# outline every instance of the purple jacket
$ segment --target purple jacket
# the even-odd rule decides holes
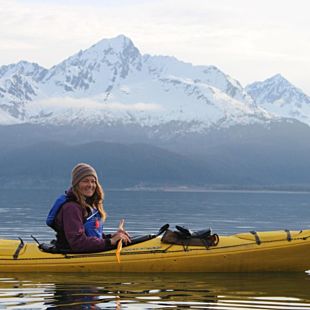
[[[69,249],[73,252],[77,252],[81,253],[86,252],[97,252],[107,250],[112,248],[110,239],[103,236],[103,238],[91,237],[86,236],[83,223],[84,219],[85,209],[80,205],[77,202],[71,201],[66,203],[62,206],[55,219],[55,226],[57,233],[57,239],[56,243],[57,247],[64,249]]]

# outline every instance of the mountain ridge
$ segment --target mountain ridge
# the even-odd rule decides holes
[[[5,124],[27,122],[56,123],[60,124],[81,117],[82,123],[101,122],[106,119],[110,122],[133,122],[140,123],[148,119],[148,125],[175,121],[200,123],[200,131],[213,126],[217,127],[248,123],[269,121],[281,117],[290,117],[309,124],[309,97],[278,74],[262,82],[255,82],[243,88],[239,82],[213,66],[194,66],[169,56],[152,56],[148,54],[142,55],[131,39],[123,35],[110,39],[102,39],[87,49],[82,50],[49,69],[45,69],[37,64],[24,61],[0,67],[0,123]],[[269,100],[272,96],[262,96],[261,84],[265,90],[271,79],[276,88],[281,86],[286,88],[284,99],[278,94],[275,100],[283,99],[281,104],[296,106],[303,100],[304,105],[289,111],[274,108],[274,101]],[[93,111],[86,112],[87,102],[84,111],[73,99],[82,100],[89,99],[101,112],[92,118]],[[150,112],[157,107],[162,107],[161,111]],[[65,107],[61,109],[61,101],[66,101]],[[189,122],[185,114],[190,115]],[[57,99],[60,104],[54,104]],[[162,116],[169,115],[168,119]],[[198,109],[197,113],[192,112]],[[130,76],[131,80],[126,80]],[[69,103],[68,98],[72,99]]]
[[[233,79],[214,66],[196,66],[180,61],[173,57],[142,55],[129,38],[121,35],[112,39],[103,39],[90,47],[71,56],[60,63],[47,70],[37,65],[28,63],[32,67],[28,71],[37,73],[30,76],[21,71],[12,72],[10,76],[0,78],[0,107],[3,111],[16,118],[16,122],[45,123],[65,124],[80,120],[81,124],[105,122],[112,125],[117,123],[146,125],[150,126],[178,122],[186,124],[190,131],[203,131],[213,126],[218,127],[259,122],[267,122],[278,118],[257,106],[238,81]],[[10,84],[15,84],[11,91],[3,86]],[[6,68],[1,67],[0,72]]]
[[[170,187],[229,188],[233,189],[242,188],[282,188],[291,189],[310,188],[310,177],[308,170],[310,159],[308,155],[310,151],[309,128],[300,123],[300,127],[296,127],[292,123],[288,131],[283,130],[283,123],[279,123],[276,127],[270,129],[262,128],[258,131],[254,128],[232,128],[223,134],[215,131],[212,136],[204,136],[200,143],[199,153],[192,149],[198,144],[191,139],[183,140],[158,147],[150,144],[132,141],[119,143],[99,141],[95,139],[89,142],[89,136],[81,137],[78,132],[74,141],[70,135],[62,139],[46,140],[47,132],[42,132],[42,128],[38,128],[41,132],[41,138],[36,141],[30,131],[28,138],[25,134],[25,130],[21,131],[24,135],[20,137],[22,143],[7,145],[11,140],[8,136],[8,141],[0,141],[0,167],[1,173],[0,180],[3,187],[35,187],[68,186],[70,181],[68,173],[77,162],[87,162],[96,167],[100,178],[108,188],[161,188]]]

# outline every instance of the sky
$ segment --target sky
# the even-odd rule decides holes
[[[44,67],[49,68],[81,50],[84,50],[104,38],[111,38],[121,34],[130,38],[142,54],[174,56],[180,60],[197,65],[214,65],[227,74],[236,79],[244,86],[255,81],[261,81],[279,73],[310,96],[310,0],[304,0],[99,0],[0,0],[0,66],[25,60],[37,63]]]

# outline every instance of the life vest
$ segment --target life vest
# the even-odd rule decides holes
[[[103,232],[103,221],[101,216],[98,210],[94,209],[94,211],[92,208],[92,214],[88,217],[86,219],[84,223],[84,227],[86,235],[90,237],[92,236],[95,237],[102,238]]]
[[[84,226],[85,234],[90,237],[95,237],[102,238],[103,230],[103,221],[101,216],[97,209],[91,209],[91,213],[85,220],[83,224]],[[52,206],[49,212],[47,217],[46,222],[47,225],[55,230],[55,219],[62,206],[67,202],[70,201],[67,195],[63,194],[64,195],[59,196],[55,202]]]

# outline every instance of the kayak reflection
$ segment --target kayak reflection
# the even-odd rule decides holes
[[[301,307],[310,308],[310,288],[309,283],[310,277],[306,274],[269,273],[265,274],[148,274],[142,275],[138,274],[96,274],[86,275],[66,274],[28,275],[30,274],[1,275],[0,284],[0,306],[12,305],[13,298],[16,306],[21,303],[25,308],[58,309],[136,309],[174,307],[209,307],[213,305],[228,307],[237,307],[245,304],[249,307],[258,307],[264,305],[264,309],[283,308],[296,309]]]

